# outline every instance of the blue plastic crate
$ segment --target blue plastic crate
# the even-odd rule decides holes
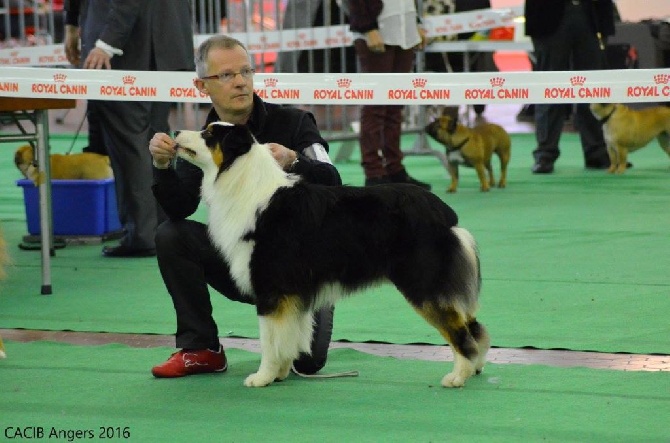
[[[52,196],[53,230],[54,235],[100,235],[121,230],[116,201],[114,178],[103,180],[52,180]],[[41,235],[39,208],[39,189],[30,180],[22,179],[15,183],[23,189],[28,231],[30,235]]]

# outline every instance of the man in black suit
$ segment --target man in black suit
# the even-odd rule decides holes
[[[194,47],[190,0],[69,0],[65,5],[68,12],[66,33],[71,37],[80,31],[82,67],[86,69],[104,69],[150,71],[194,71]],[[103,247],[103,255],[109,257],[142,257],[155,255],[155,231],[162,214],[151,191],[152,177],[152,159],[146,147],[155,132],[169,132],[168,120],[171,103],[122,101],[89,101],[99,117],[115,177],[119,214],[125,232],[118,246]],[[71,45],[65,51],[76,51],[77,38],[67,38]]]
[[[594,70],[606,68],[606,37],[614,34],[615,9],[612,0],[525,0],[526,34],[532,38],[536,60],[535,71]],[[536,104],[535,112],[537,148],[533,152],[535,162],[531,172],[538,174],[553,173],[554,163],[560,155],[559,142],[565,118],[565,113],[563,105]],[[577,105],[574,115],[575,125],[580,135],[586,168],[602,169],[610,166],[600,123],[592,116],[587,103]]]

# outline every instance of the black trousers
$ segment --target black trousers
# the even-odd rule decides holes
[[[228,265],[210,241],[206,225],[192,220],[173,221],[169,220],[159,224],[156,235],[156,249],[159,268],[166,287],[172,299],[177,319],[176,348],[196,349],[217,348],[219,342],[218,329],[212,315],[212,306],[208,286],[232,300],[253,305],[253,301],[240,294],[230,275]],[[301,373],[313,374],[325,366],[332,332],[334,308],[325,308],[315,313],[311,355],[303,354],[294,362],[295,369]]]
[[[535,70],[540,71],[592,70],[606,69],[606,51],[600,48],[595,29],[591,25],[588,17],[589,11],[582,5],[574,5],[568,1],[564,15],[557,31],[549,37],[532,38],[536,60]],[[544,160],[553,163],[560,155],[559,142],[565,119],[565,109],[563,104],[536,104],[535,115],[537,147],[533,154],[536,161]],[[601,126],[591,113],[587,103],[577,104],[574,114],[574,124],[580,136],[585,162],[594,165],[599,164],[610,165]]]
[[[118,211],[124,234],[119,243],[131,249],[154,249],[154,239],[158,223],[164,219],[165,215],[156,201],[151,188],[153,181],[152,158],[148,148],[149,141],[156,132],[169,132],[168,118],[170,111],[170,103],[158,102],[126,102],[89,100],[88,111],[97,117],[104,137],[104,145],[107,149],[114,174]]]

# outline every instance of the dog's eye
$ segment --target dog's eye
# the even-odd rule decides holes
[[[201,137],[205,140],[209,139],[211,138],[213,134],[212,133],[209,129],[206,129],[201,132]]]

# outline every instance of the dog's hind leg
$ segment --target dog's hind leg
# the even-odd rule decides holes
[[[282,380],[288,376],[292,362],[299,356],[300,352],[310,353],[312,325],[312,316],[310,311],[305,310],[297,297],[284,297],[271,313],[259,316],[261,355],[261,363],[257,372],[248,376],[243,384],[248,387],[259,387],[266,386],[277,380]]]
[[[511,156],[511,152],[509,148],[505,149],[501,148],[498,151],[498,155],[500,160],[501,174],[500,179],[498,185],[499,188],[505,188],[507,181],[507,169]]]
[[[494,187],[495,185],[495,181],[494,174],[491,161],[489,160],[486,164],[485,166],[487,171],[489,180],[488,181],[490,187]]]
[[[477,343],[478,349],[478,353],[474,363],[476,374],[480,374],[481,373],[486,362],[486,356],[490,347],[490,337],[485,327],[474,318],[473,318],[468,321],[467,326],[471,334]]]
[[[473,336],[466,322],[467,317],[465,313],[451,305],[445,306],[432,303],[425,303],[420,307],[414,307],[417,311],[427,322],[435,327],[451,346],[454,354],[454,370],[443,377],[441,384],[446,387],[462,387],[468,379],[484,366],[480,354],[480,344]]]
[[[474,165],[474,166],[480,182],[480,189],[483,193],[489,191],[490,187],[489,181],[487,176],[486,171],[490,166],[485,167],[483,163],[478,163]]]

